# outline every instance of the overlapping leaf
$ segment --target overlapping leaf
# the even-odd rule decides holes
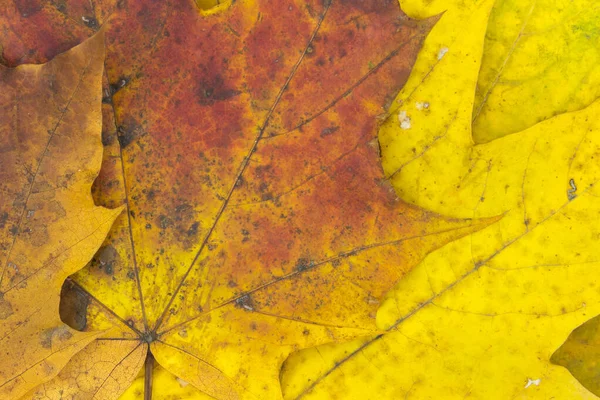
[[[596,44],[600,34],[600,13],[599,4],[592,0],[579,1],[561,0],[503,0],[497,1],[489,20],[473,111],[473,137],[476,143],[481,143],[526,129],[539,122],[561,113],[579,110],[593,102],[600,94],[600,71],[598,67],[600,56]]]
[[[397,117],[388,119],[380,131],[385,169],[405,201],[458,217],[480,217],[505,214],[501,221],[432,253],[402,281],[378,313],[378,324],[392,333],[342,346],[307,350],[291,357],[286,366],[295,372],[283,378],[285,394],[291,398],[317,398],[332,393],[351,393],[350,398],[369,398],[375,391],[380,398],[596,398],[563,368],[551,363],[551,356],[576,326],[599,313],[598,255],[595,244],[598,234],[598,151],[598,101],[579,112],[558,115],[521,132],[478,145],[472,139],[471,119],[488,15],[493,2],[480,2],[453,41],[447,42],[435,27],[431,37],[435,44],[420,56],[413,75],[398,98]],[[573,368],[590,388],[593,365],[578,365],[571,357],[582,354],[580,350],[569,353],[583,338],[594,344],[595,331],[582,328],[553,360]]]
[[[61,287],[65,278],[86,265],[104,240],[114,220],[121,210],[111,210],[95,206],[90,191],[92,183],[99,171],[102,159],[101,130],[101,89],[104,48],[103,35],[98,36],[43,65],[23,65],[14,69],[0,68],[0,255],[0,398],[17,398],[31,388],[55,376],[71,357],[99,334],[93,332],[79,333],[60,321],[59,306]]]

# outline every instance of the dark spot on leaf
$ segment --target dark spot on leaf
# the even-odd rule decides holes
[[[339,130],[339,126],[334,126],[332,127],[325,128],[321,131],[320,136],[320,137],[324,137],[332,134]]]
[[[61,296],[59,310],[61,320],[70,327],[79,331],[83,331],[87,324],[87,309],[90,302],[90,299],[87,293],[78,286],[73,284],[69,279],[63,285],[61,292]]]
[[[112,245],[108,245],[100,248],[93,259],[92,263],[97,265],[101,269],[108,275],[112,275],[114,271],[114,267],[117,266],[120,261],[120,257],[117,251]]]
[[[233,88],[227,86],[221,75],[219,74],[209,78],[203,77],[202,80],[198,83],[198,87],[196,91],[197,102],[204,106],[208,106],[220,101],[225,101],[240,94],[241,92]]]
[[[8,301],[4,300],[4,297],[2,293],[0,293],[0,320],[6,319],[7,318],[14,313],[11,305]]]
[[[83,16],[82,19],[83,23],[90,28],[94,30],[97,30],[99,26],[99,24],[97,20],[93,17]]]
[[[245,179],[241,176],[239,176],[236,181],[235,184],[236,187],[240,187],[245,184]]]
[[[135,140],[145,135],[145,133],[141,126],[134,122],[119,126],[118,131],[118,139],[120,144],[122,148],[125,148],[131,144]]]
[[[44,330],[40,334],[40,343],[42,347],[47,349],[51,349],[53,340],[57,340],[63,342],[71,338],[72,334],[65,325],[58,327],[52,328]]]
[[[16,235],[17,235],[18,231],[18,226],[14,225],[9,229],[9,231],[13,236]]]
[[[159,220],[158,224],[161,229],[165,229],[172,225],[172,221],[165,215],[163,215],[161,214],[158,219],[160,219]]]
[[[3,212],[0,216],[0,229],[4,228],[6,223],[8,219],[8,214],[7,212]]]
[[[35,14],[40,11],[43,7],[43,3],[37,0],[14,0],[14,3],[18,10],[21,15],[26,18],[31,16]]]
[[[314,264],[313,262],[305,258],[300,258],[296,263],[295,267],[296,271],[301,272],[307,270],[315,265]]]
[[[249,295],[245,295],[235,300],[235,305],[236,307],[244,309],[246,311],[254,311],[254,307],[252,299]]]
[[[268,201],[273,200],[274,197],[272,193],[271,192],[267,192],[262,194],[261,195],[261,200],[264,201]]]
[[[197,235],[198,232],[199,222],[194,222],[187,232],[188,236],[193,236]]]

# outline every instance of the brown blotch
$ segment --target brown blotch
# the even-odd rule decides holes
[[[14,3],[18,10],[21,15],[26,18],[31,16],[39,12],[43,7],[42,1],[34,0],[14,0]]]
[[[308,259],[304,258],[300,258],[296,263],[295,267],[296,271],[301,272],[305,271],[314,266],[314,263]]]
[[[194,222],[190,228],[189,230],[188,228],[187,235],[190,236],[196,236],[198,232],[199,222]]]
[[[53,213],[59,218],[65,217],[66,215],[66,211],[58,201],[53,201],[47,204],[47,210]]]
[[[43,198],[46,199],[53,198],[54,196],[55,187],[53,186],[49,183],[45,181],[37,181],[33,184],[31,192],[33,194],[45,193],[44,194]],[[46,195],[50,193],[50,196]]]
[[[4,300],[4,297],[2,293],[0,293],[0,320],[2,320],[6,319],[11,315],[13,314],[13,310],[11,305],[8,301]]]
[[[4,228],[8,219],[8,214],[9,213],[5,212],[0,215],[0,229]]]
[[[99,268],[103,270],[107,275],[113,275],[114,271],[114,267],[119,264],[120,260],[120,256],[115,248],[111,245],[107,245],[100,248],[96,254],[92,262],[93,264],[97,264]]]
[[[146,134],[142,127],[134,120],[131,119],[119,127],[117,133],[119,142],[122,148],[126,148],[128,146],[134,141]]]
[[[85,330],[87,323],[87,310],[90,300],[88,294],[79,287],[68,280],[62,285],[61,296],[59,307],[59,312],[61,320],[70,327],[79,331]]]
[[[339,126],[331,126],[333,127],[328,127],[323,129],[320,134],[320,137],[323,137],[328,136],[334,133],[339,130]]]
[[[199,82],[198,87],[196,90],[197,100],[198,103],[204,106],[208,106],[212,105],[216,102],[225,101],[240,94],[241,92],[227,85],[220,74],[218,74],[213,77],[205,78]]]
[[[50,349],[52,348],[52,343],[53,339],[57,339],[60,341],[65,341],[71,338],[72,334],[65,325],[58,327],[52,328],[44,330],[40,334],[40,343],[43,348]]]
[[[39,225],[32,229],[28,227],[22,232],[29,236],[29,242],[33,245],[37,247],[43,246],[49,242],[49,236],[47,231],[47,227]]]

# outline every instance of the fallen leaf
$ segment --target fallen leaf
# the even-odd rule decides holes
[[[88,368],[89,360],[104,360],[111,345],[89,344],[56,378],[34,392],[33,397],[56,396],[76,390],[80,379],[86,379],[86,391],[114,399],[135,377],[141,354],[130,342],[149,350],[163,368],[216,398],[279,398],[279,367],[288,355],[299,348],[378,333],[374,320],[380,297],[429,251],[495,221],[497,216],[474,224],[470,219],[447,219],[399,201],[381,171],[376,134],[377,121],[405,81],[421,43],[434,21],[413,21],[404,16],[394,2],[374,1],[294,2],[237,2],[214,13],[199,13],[189,1],[160,2],[146,1],[124,3],[111,16],[107,28],[107,86],[104,99],[105,108],[114,107],[114,117],[105,112],[105,160],[96,188],[97,202],[108,205],[124,198],[128,206],[90,266],[72,278],[88,295],[100,318],[115,319],[137,337],[104,334],[101,340],[110,341],[121,354],[108,360],[109,368]],[[88,312],[87,323],[95,324]]]
[[[498,0],[493,7],[487,27],[473,110],[473,138],[476,143],[482,143],[523,130],[543,120],[564,112],[580,110],[595,100],[600,94],[597,89],[600,76],[598,65],[599,54],[595,46],[595,39],[600,31],[600,21],[597,10],[598,4],[590,0],[575,2],[567,1],[530,0],[526,1]],[[472,0],[402,0],[402,9],[413,18],[424,18],[444,12],[444,18],[440,21],[439,34],[425,43],[423,52],[436,59],[442,48],[452,48],[456,35],[462,35],[462,21],[468,19],[479,2]],[[422,63],[416,66],[418,74],[423,74],[418,68],[429,68],[431,63]],[[429,46],[436,47],[435,53],[429,51]]]
[[[380,130],[384,169],[404,201],[451,216],[477,218],[502,214],[502,220],[429,254],[424,261],[408,273],[384,302],[377,316],[378,325],[391,333],[340,345],[304,350],[289,357],[281,375],[285,398],[375,398],[404,398],[461,399],[466,397],[490,399],[522,398],[595,399],[566,369],[551,363],[550,358],[574,328],[600,312],[600,283],[594,275],[599,263],[595,243],[600,234],[598,201],[600,172],[596,159],[600,150],[598,114],[600,105],[597,101],[581,111],[557,115],[516,134],[505,136],[484,144],[473,143],[471,119],[488,17],[493,1],[483,1],[461,25],[462,32],[439,59],[439,48],[424,46],[430,51],[421,53],[410,78],[397,100],[395,109]],[[410,119],[410,129],[403,128],[397,116]],[[436,25],[429,37],[442,42]]]
[[[600,53],[596,44],[600,36],[600,5],[593,0],[574,1],[566,0],[502,0],[496,2],[490,17],[473,110],[473,138],[476,143],[483,143],[510,134],[521,131],[555,115],[584,108],[600,96]]]
[[[101,130],[101,82],[104,54],[103,34],[97,36],[44,65],[23,65],[13,69],[0,67],[0,108],[2,115],[0,126],[0,178],[2,194],[0,201],[0,241],[2,270],[0,278],[0,398],[17,398],[28,390],[55,376],[71,357],[99,334],[94,332],[80,333],[61,322],[59,315],[60,290],[64,280],[88,263],[106,236],[120,209],[112,210],[94,205],[90,188],[100,168],[102,159]]]

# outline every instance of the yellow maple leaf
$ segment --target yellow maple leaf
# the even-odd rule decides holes
[[[380,131],[385,170],[404,200],[428,209],[457,217],[480,217],[505,215],[499,222],[433,252],[400,283],[378,312],[378,324],[391,333],[345,345],[326,346],[297,353],[288,360],[282,375],[286,398],[375,398],[460,399],[467,397],[486,399],[527,398],[595,398],[567,370],[550,362],[551,356],[574,328],[600,311],[599,281],[589,277],[599,265],[594,242],[600,234],[598,201],[600,170],[595,159],[600,151],[597,116],[600,106],[598,101],[582,110],[555,116],[514,135],[503,136],[486,144],[474,144],[471,121],[488,17],[493,1],[482,1],[470,8],[450,9],[430,35],[407,84],[398,97],[397,118],[388,119]],[[450,25],[460,13],[464,19],[458,27]]]
[[[0,108],[3,118],[0,122],[0,260],[2,268],[0,274],[0,399],[15,399],[31,388],[54,377],[72,356],[97,336],[97,332],[77,332],[61,322],[59,315],[60,290],[65,278],[85,266],[103,241],[120,209],[111,210],[94,205],[90,188],[100,168],[102,156],[101,131],[101,88],[104,54],[104,41],[102,32],[87,42],[43,65],[25,65],[12,69],[0,67]]]
[[[579,110],[593,102],[600,94],[600,52],[597,43],[600,33],[600,4],[593,0],[568,1],[562,0],[498,0],[490,16],[473,110],[473,138],[476,143],[483,143],[524,129],[560,113]]]

